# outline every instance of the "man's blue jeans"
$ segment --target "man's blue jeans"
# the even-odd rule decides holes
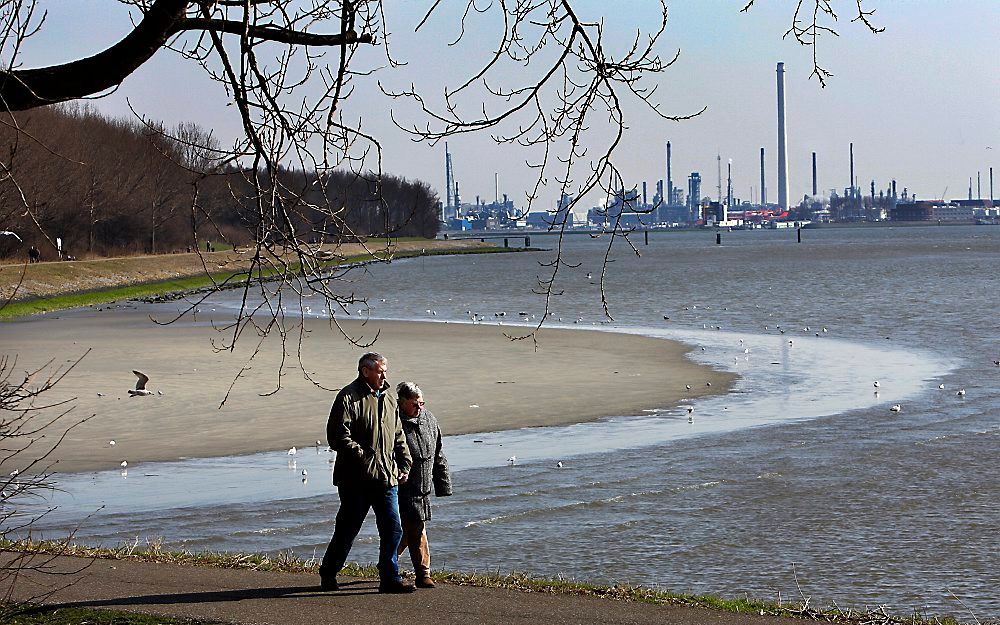
[[[380,539],[379,548],[378,572],[381,582],[402,581],[399,574],[397,549],[402,537],[397,495],[397,487],[386,488],[378,486],[359,487],[353,486],[338,486],[340,506],[336,519],[335,529],[321,566],[321,573],[324,577],[335,575],[343,568],[355,539],[361,528],[369,509],[373,509]]]

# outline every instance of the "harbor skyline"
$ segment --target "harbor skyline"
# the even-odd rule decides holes
[[[667,31],[657,51],[666,60],[680,49],[680,59],[656,79],[656,99],[667,114],[686,115],[708,106],[704,114],[681,123],[658,119],[640,102],[625,102],[627,130],[618,154],[622,170],[635,184],[662,179],[664,142],[672,141],[674,186],[683,186],[690,172],[701,172],[706,192],[715,191],[716,158],[732,159],[734,195],[745,198],[760,194],[758,151],[765,146],[768,194],[776,199],[777,167],[774,66],[784,62],[788,123],[789,201],[793,203],[811,192],[811,154],[817,152],[819,193],[849,186],[848,144],[854,142],[858,186],[867,188],[870,180],[883,189],[893,178],[920,198],[966,197],[969,180],[988,198],[988,171],[1000,140],[1000,111],[994,104],[1000,85],[995,68],[1000,49],[993,26],[1000,18],[1000,6],[990,2],[968,0],[945,4],[875,5],[874,23],[886,30],[876,35],[850,20],[850,7],[841,5],[840,36],[820,40],[819,62],[834,73],[825,89],[811,78],[811,50],[781,37],[791,21],[792,7],[760,5],[743,14],[728,2],[671,3]],[[369,106],[379,95],[375,79],[392,88],[413,82],[429,95],[461,83],[490,52],[494,43],[488,14],[468,25],[469,38],[450,49],[456,26],[442,14],[413,34],[425,8],[407,6],[388,16],[394,54],[410,65],[378,72],[370,82],[358,84],[358,93],[345,109],[347,116],[363,116],[364,127],[383,141],[383,171],[429,182],[444,202],[443,145],[416,144],[393,127],[387,109],[409,122],[417,117],[383,98],[379,107]],[[131,116],[132,110],[170,125],[194,121],[225,142],[239,134],[239,123],[217,85],[175,55],[162,51],[110,95],[91,104],[107,114]],[[99,16],[86,1],[63,2],[47,18],[45,36],[29,42],[22,60],[36,67],[95,52],[117,40],[131,25],[126,9]],[[532,181],[531,150],[493,144],[486,134],[470,134],[449,140],[464,198],[492,197],[497,176],[504,192],[520,205]],[[605,40],[631,42],[637,27],[649,28],[658,7],[632,4],[608,16],[596,1],[577,3],[587,18],[605,19]],[[552,209],[559,193],[551,179],[533,210]],[[603,134],[595,121],[595,142]]]

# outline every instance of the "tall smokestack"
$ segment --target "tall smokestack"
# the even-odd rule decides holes
[[[729,159],[729,162],[726,166],[726,203],[722,210],[722,220],[726,221],[730,218],[726,213],[727,208],[731,208],[733,204],[733,159]]]
[[[766,196],[765,173],[765,148],[761,146],[760,151],[760,203],[762,206],[766,206]]]
[[[717,191],[718,195],[717,200],[721,205],[722,201],[722,195],[721,172],[721,154],[717,154],[717,181],[718,179],[717,187]]]
[[[670,206],[673,202],[673,189],[671,171],[671,143],[667,140],[666,149],[666,171],[667,177],[666,204]]]
[[[777,66],[777,102],[778,124],[778,203],[781,208],[787,210],[788,206],[788,191],[787,168],[785,110],[784,75],[784,64],[779,62]]]
[[[445,147],[446,183],[446,207],[451,209],[453,202],[453,176],[451,156],[448,150],[448,145],[446,141]]]
[[[817,167],[816,152],[812,152],[812,194],[814,197],[818,195],[817,188]]]
[[[643,180],[642,185],[642,203],[644,207],[648,204],[647,197],[647,182]]]
[[[854,190],[855,190],[854,162],[853,149],[853,142],[851,142],[849,146],[850,164],[850,183],[849,187],[851,191],[852,198],[855,194]]]
[[[495,172],[495,203],[499,203],[499,177],[498,172]]]

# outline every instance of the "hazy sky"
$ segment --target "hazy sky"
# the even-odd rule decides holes
[[[790,198],[795,201],[811,190],[811,151],[817,151],[820,192],[849,185],[848,143],[854,141],[856,175],[865,190],[872,179],[883,189],[892,177],[920,197],[967,197],[969,180],[981,170],[983,197],[989,196],[988,171],[1000,147],[1000,3],[995,0],[871,0],[875,22],[887,30],[875,36],[850,20],[853,1],[840,1],[840,36],[821,40],[820,62],[834,73],[825,89],[809,77],[812,51],[781,37],[788,26],[795,0],[759,0],[751,13],[740,13],[744,0],[669,1],[670,19],[658,51],[667,58],[680,48],[680,60],[657,79],[657,99],[666,113],[687,114],[707,106],[707,112],[692,121],[669,122],[632,103],[626,105],[629,129],[617,159],[631,182],[649,181],[650,193],[664,173],[664,142],[672,141],[674,185],[683,187],[690,171],[701,171],[705,194],[716,194],[716,153],[722,154],[723,167],[732,158],[735,194],[747,198],[759,187],[759,148],[766,147],[768,198],[776,200],[775,64],[785,62]],[[437,17],[415,36],[412,30],[432,0],[389,0],[391,44],[395,55],[409,65],[377,74],[384,84],[403,86],[411,82],[432,95],[463,81],[477,61],[487,58],[497,37],[487,16],[469,24],[464,46],[447,47],[458,30],[457,19],[449,10],[464,3],[444,1]],[[178,55],[165,50],[127,79],[119,91],[95,102],[96,107],[113,114],[129,114],[126,99],[142,113],[170,124],[191,120],[225,138],[234,136],[240,128],[221,91]],[[127,8],[110,0],[43,0],[49,14],[43,31],[26,49],[21,61],[28,68],[93,54],[121,37],[130,28]],[[363,114],[364,128],[383,139],[385,172],[428,181],[444,197],[444,148],[412,143],[387,121],[390,107],[403,119],[416,120],[413,109],[380,98],[371,80],[354,95],[350,114]],[[464,201],[493,198],[495,172],[500,172],[501,188],[519,203],[533,181],[525,160],[534,156],[522,149],[496,146],[487,136],[463,135],[449,140]],[[576,3],[584,20],[605,19],[607,41],[629,41],[637,28],[648,29],[657,15],[657,2],[582,0]],[[539,208],[550,208],[556,193],[550,184]],[[360,58],[374,65],[383,62],[377,49]],[[1000,169],[995,174],[995,195],[1000,196]],[[605,132],[595,122],[594,134]]]

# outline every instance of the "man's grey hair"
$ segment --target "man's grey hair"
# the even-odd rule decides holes
[[[386,357],[376,352],[367,352],[359,360],[358,367],[359,373],[363,367],[364,368],[374,369],[377,363],[387,361]]]
[[[406,399],[411,400],[423,395],[420,389],[414,382],[404,381],[398,384],[396,388],[397,396],[401,399]]]

